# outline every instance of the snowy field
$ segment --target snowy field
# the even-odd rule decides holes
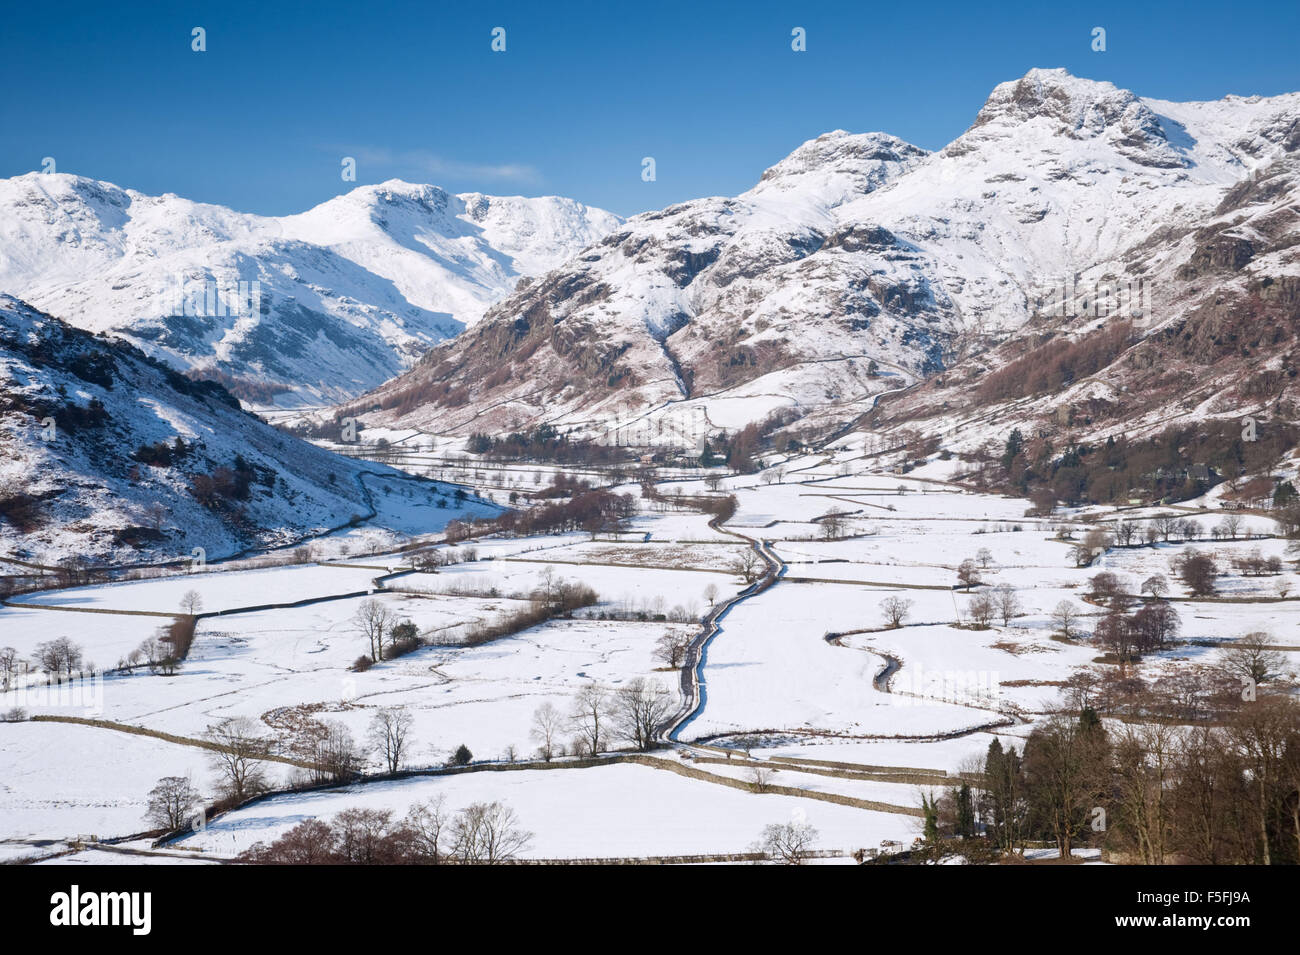
[[[365,767],[377,772],[382,761],[365,740],[377,710],[398,707],[411,715],[410,768],[440,767],[462,743],[478,762],[533,758],[533,715],[546,703],[567,715],[577,692],[596,683],[612,692],[637,678],[660,682],[671,711],[681,706],[681,679],[656,650],[663,637],[691,640],[712,603],[726,609],[699,667],[701,698],[676,738],[745,748],[772,766],[776,785],[915,808],[921,794],[914,783],[818,774],[781,760],[800,759],[945,775],[982,758],[993,738],[1020,749],[1038,718],[1058,702],[1060,685],[1082,666],[1096,666],[1097,646],[1060,638],[1051,613],[1063,599],[1074,606],[1086,635],[1106,609],[1085,599],[1091,577],[1110,570],[1132,594],[1153,574],[1166,577],[1185,640],[1141,664],[1140,675],[1156,680],[1166,668],[1219,662],[1223,649],[1185,641],[1232,641],[1255,631],[1271,632],[1286,647],[1300,646],[1300,578],[1283,541],[1273,538],[1174,542],[1109,550],[1082,569],[1056,530],[1067,520],[1077,540],[1086,528],[1082,514],[1027,519],[1025,501],[973,493],[945,483],[953,462],[933,462],[907,476],[875,472],[851,451],[790,460],[777,483],[742,475],[719,482],[740,504],[728,529],[769,544],[782,569],[780,581],[752,597],[734,562],[749,550],[743,537],[708,527],[706,515],[645,501],[636,485],[621,487],[641,503],[631,529],[609,540],[571,533],[429,545],[451,561],[436,572],[401,573],[376,590],[376,578],[411,568],[412,555],[382,536],[317,543],[316,562],[257,570],[231,568],[165,578],[37,593],[0,608],[0,643],[28,660],[45,641],[68,636],[99,666],[112,666],[178,612],[184,592],[196,589],[205,609],[189,656],[174,675],[133,672],[90,683],[91,699],[0,691],[0,711],[104,720],[192,739],[226,717],[247,717],[287,755],[301,759],[315,731],[337,722],[366,746]],[[230,856],[305,819],[364,805],[404,813],[411,803],[445,793],[450,809],[480,800],[502,799],[535,835],[526,854],[535,858],[736,852],[749,848],[765,824],[807,815],[825,848],[852,849],[915,836],[915,818],[788,796],[752,793],[650,767],[615,764],[594,769],[521,770],[419,778],[274,798],[220,818],[177,848]],[[209,757],[196,746],[67,722],[0,722],[0,840],[54,840],[52,864],[189,864],[194,859],[56,848],[79,835],[123,836],[143,830],[146,794],[161,775],[190,775],[206,796],[217,783]],[[472,626],[508,617],[550,579],[585,584],[598,592],[597,605],[477,646],[456,645]],[[357,673],[352,663],[369,649],[355,616],[369,598],[434,644]],[[1191,550],[1212,555],[1220,566],[1215,597],[1190,599],[1176,565]],[[976,629],[972,611],[979,596],[1002,584],[1015,590],[1015,617]],[[492,470],[501,487],[546,484],[552,470]],[[1244,574],[1235,564],[1255,554],[1283,560],[1282,573]],[[967,558],[980,563],[981,585],[959,589],[956,567]],[[887,629],[885,602],[908,600],[903,627]],[[701,480],[661,484],[663,493],[712,494]],[[699,769],[748,782],[746,767],[699,762]],[[824,519],[835,508],[844,514],[843,537],[829,540]],[[1094,508],[1086,520],[1113,527],[1116,513]],[[149,612],[159,616],[77,613],[59,608]],[[242,606],[296,601],[303,606],[240,612]],[[29,842],[0,842],[8,857],[29,852]],[[1272,521],[1247,521],[1251,534],[1273,534]],[[271,777],[283,784],[297,769],[276,763]],[[565,725],[559,742],[570,746],[576,731]]]
[[[37,605],[104,610],[146,611],[157,613],[180,613],[182,597],[192,589],[200,595],[203,612],[217,612],[247,606],[275,603],[288,603],[311,598],[370,590],[377,573],[372,570],[310,565],[230,572],[213,570],[172,577],[75,588],[39,593],[20,598],[18,602]]]
[[[148,792],[161,776],[191,774],[197,782],[210,772],[204,750],[106,729],[54,723],[21,723],[0,725],[0,838],[55,838],[88,835],[112,837],[153,829],[144,819]]]
[[[452,811],[474,802],[500,800],[514,808],[521,826],[534,834],[524,858],[577,858],[744,852],[757,840],[764,826],[800,817],[819,830],[819,848],[852,850],[888,839],[911,841],[917,831],[914,817],[866,810],[778,794],[755,794],[635,764],[596,768],[471,773],[448,777],[426,777],[325,792],[279,797],[217,819],[204,830],[174,844],[176,848],[200,849],[225,856],[239,853],[258,841],[270,841],[306,819],[331,816],[349,807],[382,809],[401,817],[411,805],[444,795]]]

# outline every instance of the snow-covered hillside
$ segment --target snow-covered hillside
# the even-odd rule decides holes
[[[546,421],[600,435],[637,420],[656,433],[683,431],[676,425],[698,413],[712,425],[733,427],[785,406],[803,415],[832,408],[843,419],[864,409],[863,397],[913,381],[989,348],[1026,324],[1049,292],[1077,272],[1133,278],[1135,255],[1207,223],[1230,192],[1292,151],[1300,94],[1179,104],[1143,99],[1130,91],[1056,70],[1036,70],[995,88],[968,131],[934,155],[883,134],[829,133],[804,145],[765,173],[754,189],[733,199],[702,199],[635,217],[583,254],[500,302],[474,329],[427,354],[415,369],[352,406],[377,422],[446,431],[503,430]]]
[[[1293,94],[1272,99],[1230,97],[1217,103],[1153,104],[1163,127],[1183,131],[1170,139],[1189,176],[1161,191],[1146,189],[1142,197],[1106,204],[1104,223],[1133,238],[1123,255],[1080,270],[1063,307],[1036,314],[991,351],[973,353],[921,387],[884,401],[873,425],[879,428],[905,427],[939,437],[949,449],[969,452],[1005,438],[1013,427],[1048,438],[1059,447],[1076,441],[1153,435],[1173,425],[1188,426],[1218,418],[1289,422],[1300,420],[1300,407],[1294,395],[1300,322],[1300,98]],[[1114,288],[1139,278],[1147,291],[1140,315],[1117,312]],[[1179,194],[1201,197],[1194,204],[1167,206]],[[1128,220],[1145,208],[1146,224]],[[1213,184],[1196,184],[1193,175]]]
[[[619,218],[568,199],[452,195],[436,187],[395,181],[360,187],[301,214],[279,218],[250,215],[169,195],[156,197],[75,175],[33,173],[0,181],[0,292],[10,293],[78,327],[117,334],[176,367],[214,373],[252,403],[290,405],[341,400],[375,386],[406,368],[430,345],[458,333],[513,288],[521,277],[540,274],[614,229]]]
[[[357,521],[402,531],[415,522],[422,531],[435,531],[453,517],[494,510],[488,505],[458,498],[448,485],[416,480],[383,466],[339,456],[276,430],[246,411],[218,384],[194,381],[148,358],[126,342],[76,329],[13,298],[0,295],[0,498],[0,553],[38,564],[52,564],[69,557],[82,561],[127,563],[187,558],[197,546],[212,560],[249,548],[288,544]],[[403,519],[403,511],[419,511],[419,522]]]

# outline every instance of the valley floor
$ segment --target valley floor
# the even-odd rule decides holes
[[[1054,530],[1073,517],[1026,518],[1026,501],[972,493],[937,476],[880,472],[850,444],[840,452],[787,462],[781,481],[728,477],[719,491],[736,495],[739,509],[720,529],[695,510],[642,499],[629,531],[605,541],[579,533],[437,545],[450,559],[437,572],[413,571],[404,552],[347,557],[301,566],[190,575],[45,592],[12,599],[0,609],[0,643],[28,659],[51,638],[68,637],[102,668],[111,668],[172,618],[185,591],[198,591],[204,610],[187,660],[171,675],[138,668],[55,688],[30,675],[0,695],[0,713],[23,710],[24,720],[0,723],[0,861],[187,863],[226,860],[307,820],[358,807],[404,812],[440,795],[452,810],[477,802],[506,802],[532,837],[520,855],[531,859],[723,856],[749,851],[767,824],[798,820],[816,827],[819,848],[838,855],[912,841],[919,833],[922,795],[942,788],[996,739],[1019,748],[1073,673],[1099,656],[1096,647],[1056,635],[1051,615],[1062,599],[1076,602],[1086,630],[1103,611],[1081,598],[1088,577],[1109,568],[1136,583],[1154,572],[1167,575],[1184,623],[1183,641],[1140,665],[1152,679],[1169,667],[1212,665],[1221,647],[1253,631],[1300,634],[1300,576],[1226,577],[1223,598],[1191,600],[1168,568],[1183,544],[1110,549],[1091,567],[1078,568]],[[159,850],[144,836],[147,796],[161,776],[188,776],[208,795],[216,781],[204,730],[225,717],[249,717],[281,744],[267,775],[272,786],[287,787],[306,767],[313,733],[328,720],[363,740],[377,710],[401,706],[413,717],[407,777],[272,796],[217,817]],[[639,678],[659,680],[684,718],[654,752],[537,764],[533,714],[546,703],[567,714],[576,693],[593,682],[615,689]],[[598,594],[594,605],[476,646],[461,642],[471,627],[505,619],[535,590],[560,579],[586,584]],[[359,606],[372,599],[433,643],[358,673],[350,667],[368,648],[354,623]],[[666,634],[690,639],[713,608],[723,608],[691,682],[660,660],[655,647]],[[983,630],[971,626],[974,599],[1001,583],[1015,589],[1019,611]],[[1259,539],[1215,542],[1216,551],[1282,553],[1272,521],[1257,516],[1243,529]],[[737,570],[737,558],[757,544],[776,566],[776,581],[754,594]],[[983,586],[956,590],[957,566],[984,550]],[[440,769],[462,744],[474,754],[468,770],[449,774]],[[909,601],[902,626],[889,629],[883,609],[891,598]],[[660,484],[660,493],[711,494],[700,480]],[[827,539],[824,517],[842,511],[840,537]],[[494,485],[526,484],[531,465]]]

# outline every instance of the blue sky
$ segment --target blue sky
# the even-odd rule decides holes
[[[0,42],[0,177],[28,172],[53,156],[58,168],[153,193],[169,192],[269,215],[299,211],[353,187],[339,176],[342,156],[357,158],[357,185],[397,177],[463,191],[565,195],[627,215],[701,195],[736,194],[803,141],[833,128],[887,131],[926,148],[939,148],[964,130],[993,86],[1037,66],[1057,67],[1165,99],[1212,99],[1230,93],[1270,95],[1300,89],[1300,2],[1273,0],[1236,8],[1217,3],[999,5],[993,12],[967,3],[676,2],[250,3],[7,5]],[[206,28],[207,52],[191,51],[191,27]],[[1094,26],[1107,29],[1107,52],[1090,50]],[[789,48],[795,25],[807,30],[807,52]],[[491,30],[506,28],[506,52],[491,52]],[[656,181],[640,178],[645,155],[656,158]]]

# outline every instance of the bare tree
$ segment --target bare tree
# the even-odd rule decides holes
[[[201,612],[203,605],[202,597],[197,590],[192,589],[185,592],[181,599],[180,604],[181,610],[188,615],[193,616]]]
[[[62,673],[70,676],[74,670],[82,665],[82,649],[66,637],[60,637],[53,640],[38,644],[36,648],[36,660],[45,672],[54,675]]]
[[[1194,596],[1205,596],[1214,595],[1216,588],[1216,580],[1219,570],[1217,564],[1210,556],[1190,550],[1184,557],[1179,566],[1179,574],[1184,583],[1191,591]]]
[[[968,558],[962,561],[958,568],[957,573],[959,584],[969,592],[972,587],[982,583],[978,566],[976,561]]]
[[[771,824],[765,827],[758,844],[758,850],[766,854],[769,859],[788,865],[802,865],[809,857],[814,848],[818,835],[817,830],[810,825],[795,820],[784,824]]]
[[[708,600],[710,607],[714,605],[719,595],[719,589],[716,583],[710,582],[706,587],[702,595]]]
[[[593,682],[585,685],[579,690],[574,700],[573,709],[570,723],[573,731],[577,733],[584,749],[589,755],[596,755],[603,751],[607,740],[608,730],[609,702],[607,694],[604,688]]]
[[[382,602],[374,599],[366,599],[360,606],[352,618],[353,626],[368,640],[371,659],[377,662],[383,659],[383,646],[385,638],[395,619]]]
[[[144,511],[146,526],[155,531],[161,531],[165,523],[168,512],[165,506],[158,502],[154,502],[147,506]]]
[[[362,765],[362,758],[350,730],[341,722],[331,721],[324,724],[323,731],[314,739],[312,747],[312,775],[316,782],[338,782],[349,781],[359,775]]]
[[[621,735],[642,751],[652,748],[656,728],[667,717],[671,704],[671,699],[665,687],[659,681],[648,681],[639,677],[630,681],[615,692],[613,703],[613,720]]]
[[[846,525],[844,514],[841,508],[832,508],[821,520],[822,529],[824,538],[828,540],[836,540],[843,536]]]
[[[0,690],[8,690],[19,669],[20,658],[17,650],[12,647],[0,648]]]
[[[1155,574],[1144,581],[1141,586],[1141,592],[1150,594],[1153,599],[1162,599],[1168,592],[1168,581],[1162,574]]]
[[[1070,601],[1062,600],[1055,607],[1052,616],[1053,623],[1066,639],[1072,639],[1077,632],[1076,623],[1081,615],[1078,607]]]
[[[762,560],[753,548],[746,548],[733,564],[733,572],[739,575],[747,583],[753,583],[758,580],[761,575],[761,569],[764,565]]]
[[[890,627],[896,629],[900,627],[910,611],[914,601],[896,596],[891,596],[884,599],[881,604],[881,609]]]
[[[221,785],[225,794],[237,800],[241,800],[266,789],[266,774],[263,762],[270,753],[269,742],[258,735],[255,722],[247,717],[232,717],[208,727],[202,736],[210,744],[211,760],[221,776]]]
[[[530,733],[531,738],[539,744],[539,754],[548,763],[555,755],[557,741],[565,725],[565,719],[552,702],[546,701],[534,711]]]
[[[987,547],[978,549],[975,559],[979,564],[981,568],[987,569],[993,563],[993,555]]]
[[[993,595],[997,612],[1005,626],[1010,626],[1011,621],[1022,612],[1022,606],[1014,588],[1007,584],[1003,584],[995,588]]]
[[[681,666],[690,643],[690,637],[687,633],[677,630],[670,630],[659,639],[655,646],[655,654],[658,659],[670,668],[675,669]]]
[[[1241,767],[1251,779],[1255,797],[1251,813],[1253,827],[1257,832],[1262,865],[1271,865],[1277,858],[1269,837],[1270,821],[1285,813],[1290,816],[1296,848],[1300,850],[1300,809],[1291,798],[1300,777],[1300,769],[1295,752],[1300,740],[1300,712],[1293,697],[1285,694],[1261,698],[1247,706],[1239,707],[1228,720],[1227,733],[1239,755]],[[1282,807],[1290,802],[1290,811]]]
[[[371,720],[369,731],[369,738],[372,745],[379,750],[389,772],[397,772],[401,767],[408,745],[408,741],[414,720],[410,713],[403,707],[380,708]]]
[[[443,846],[444,832],[448,829],[450,821],[445,805],[445,795],[439,795],[432,799],[415,803],[410,808],[402,824],[409,834],[412,853],[416,861],[428,864],[440,864],[443,860]]]
[[[1159,724],[1132,725],[1126,724],[1120,727],[1114,753],[1113,795],[1118,821],[1135,844],[1141,863],[1148,865],[1159,865],[1165,862],[1173,821],[1172,777],[1177,737],[1173,727]]]
[[[499,864],[514,858],[529,845],[533,834],[521,829],[513,809],[500,802],[480,803],[472,804],[458,812],[452,822],[450,832],[453,853],[458,861],[464,864]]]
[[[1235,540],[1241,531],[1243,522],[1241,516],[1234,514],[1228,514],[1223,517],[1218,526],[1223,535]]]
[[[554,567],[548,564],[542,570],[539,576],[539,595],[548,607],[553,606],[560,583],[560,579]]]
[[[201,795],[189,777],[170,776],[161,778],[148,795],[147,801],[146,820],[158,828],[170,831],[179,829],[192,819],[196,811],[201,808]]]
[[[1286,657],[1284,652],[1276,649],[1276,642],[1271,634],[1257,630],[1240,637],[1234,644],[1223,651],[1220,666],[1232,677],[1240,681],[1249,681],[1251,685],[1257,685],[1279,676],[1285,667]]]
[[[970,601],[969,609],[970,615],[979,629],[988,629],[997,611],[996,603],[993,596],[986,592],[981,592]]]

